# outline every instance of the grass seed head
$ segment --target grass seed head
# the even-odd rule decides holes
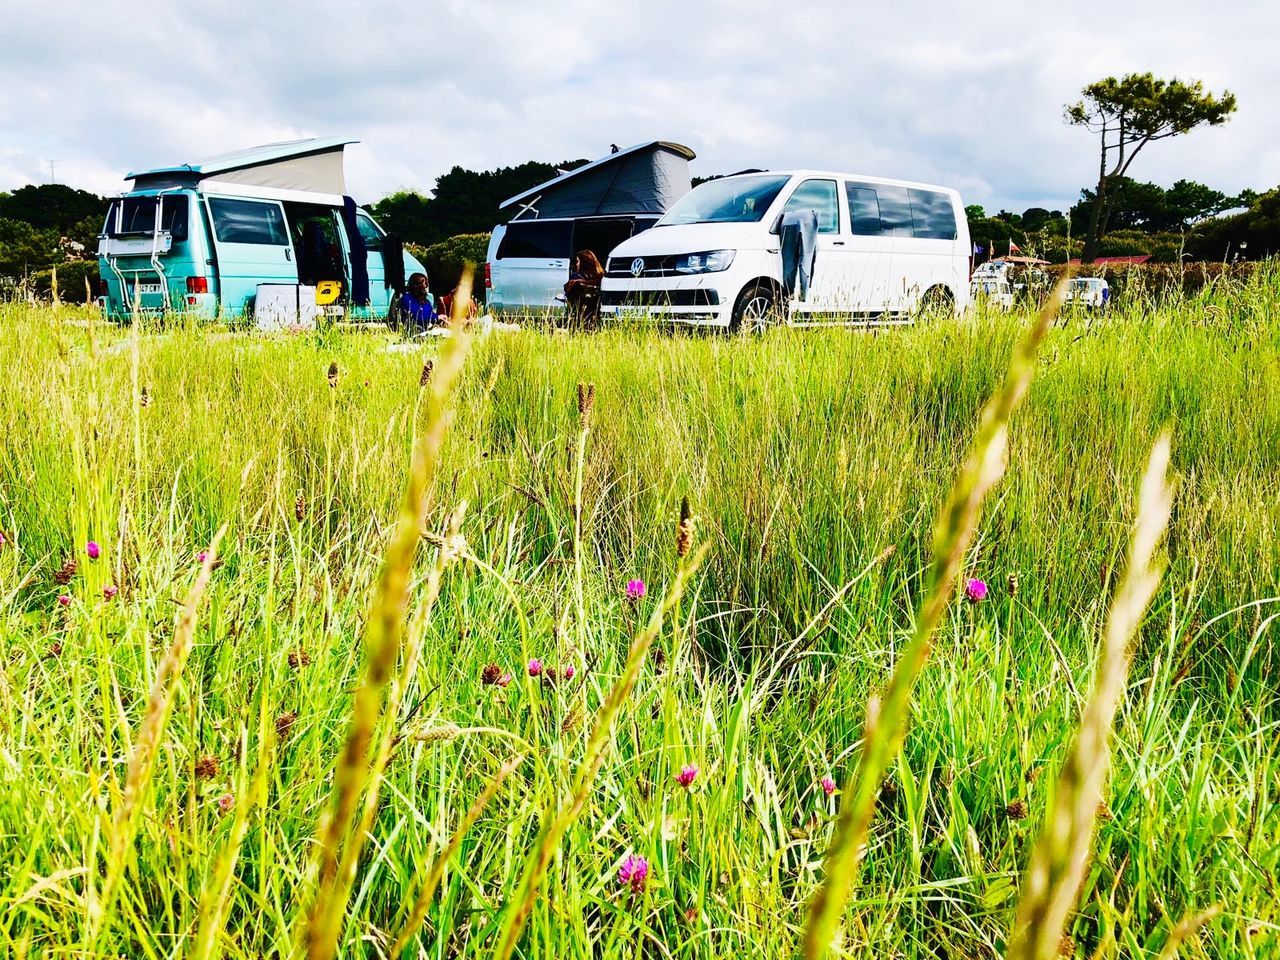
[[[427,360],[423,365],[420,377],[420,387],[424,388],[429,385],[433,369],[433,360]]]
[[[296,519],[300,522],[306,519],[307,512],[307,503],[305,497],[300,493],[295,500],[294,511]]]
[[[216,756],[207,754],[198,758],[194,766],[194,773],[197,779],[202,780],[209,780],[214,778],[219,774],[220,765]]]
[[[330,388],[336,388],[338,384],[339,374],[338,366],[336,361],[330,363],[327,373],[327,378]]]
[[[578,401],[578,410],[581,426],[584,430],[589,427],[591,414],[595,399],[595,387],[594,383],[579,382],[577,387]]]
[[[1007,819],[1011,821],[1018,821],[1026,819],[1028,815],[1028,809],[1026,803],[1021,799],[1016,799],[1006,805],[1005,812]]]
[[[55,573],[54,578],[55,582],[59,585],[64,586],[70,583],[77,573],[78,566],[77,561],[73,558],[68,558]]]
[[[292,651],[288,655],[288,664],[291,669],[298,670],[311,664],[312,659],[308,652],[302,647]]]
[[[682,498],[676,541],[677,556],[683,559],[688,555],[692,547],[695,531],[695,518],[691,515],[688,497]]]
[[[275,727],[277,735],[281,740],[287,739],[298,718],[297,711],[287,711],[277,717],[275,723]]]
[[[145,409],[149,404],[151,400],[148,387],[142,386],[138,401],[140,408]]]

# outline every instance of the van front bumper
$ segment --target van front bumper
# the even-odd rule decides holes
[[[600,296],[600,306],[602,314],[647,318],[697,324],[728,324],[726,306],[718,289],[708,286],[673,286],[670,279],[627,281],[611,281],[606,278]]]

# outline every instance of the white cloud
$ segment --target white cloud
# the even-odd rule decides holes
[[[1086,133],[1062,125],[1061,106],[1099,76],[1137,70],[1202,79],[1215,91],[1229,86],[1240,98],[1240,112],[1228,125],[1155,146],[1135,164],[1134,175],[1166,183],[1188,176],[1231,191],[1280,183],[1280,114],[1271,103],[1280,75],[1271,47],[1280,30],[1280,7],[1271,0],[1239,0],[1229,11],[1196,3],[1135,0],[1123,6],[1084,0],[1064,9],[1034,6],[982,8],[911,0],[893,6],[825,0],[802,6],[750,0],[601,5],[597,0],[561,0],[540,4],[455,0],[413,8],[379,1],[356,6],[333,2],[168,6],[146,13],[134,3],[24,5],[4,12],[6,57],[0,64],[0,189],[47,180],[52,161],[60,181],[110,193],[128,170],[293,136],[345,134],[363,141],[349,153],[349,184],[365,200],[404,186],[425,190],[454,164],[477,168],[601,155],[609,146],[662,137],[688,143],[701,154],[694,171],[707,174],[752,167],[821,166],[945,182],[988,207],[1064,206],[1096,175],[1095,147]]]

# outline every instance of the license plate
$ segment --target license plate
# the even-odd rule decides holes
[[[145,295],[149,294],[158,295],[162,294],[162,285],[158,283],[142,283],[137,286],[139,293]]]

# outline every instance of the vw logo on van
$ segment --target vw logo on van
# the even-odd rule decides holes
[[[630,269],[631,275],[634,277],[639,277],[644,271],[645,262],[643,258],[636,258],[631,262]]]

